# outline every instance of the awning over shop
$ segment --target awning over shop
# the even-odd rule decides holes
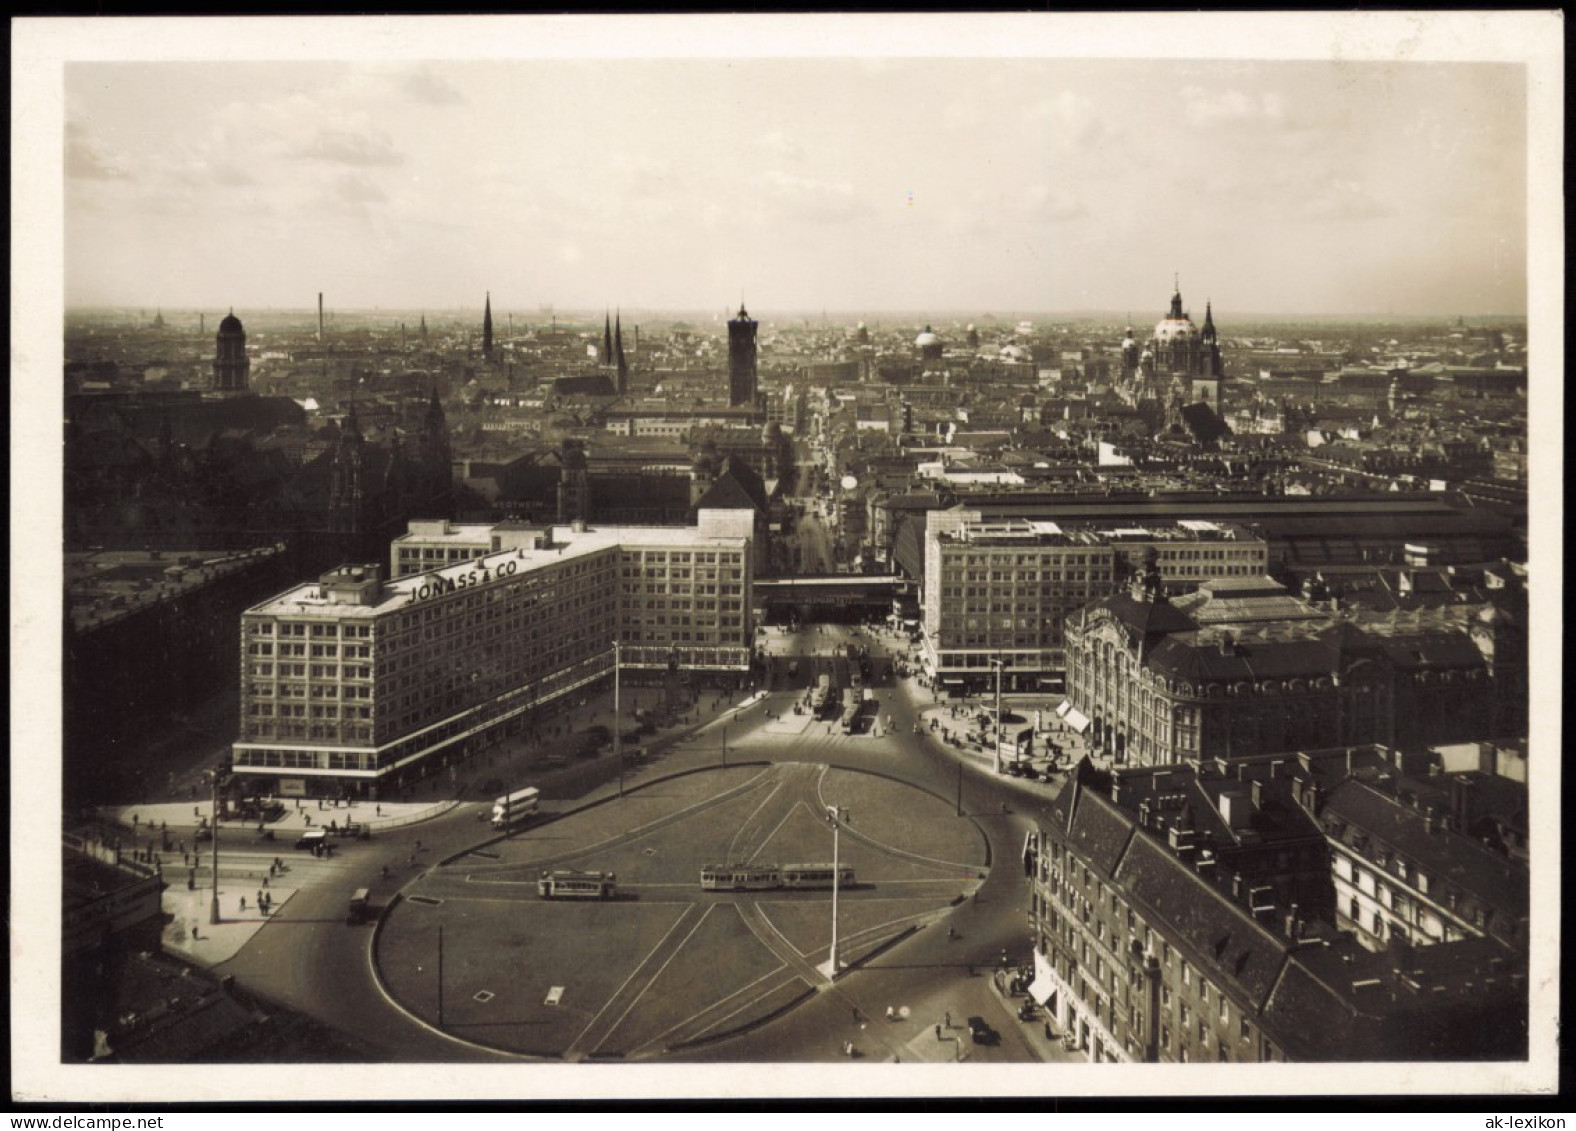
[[[1075,732],[1082,734],[1090,727],[1090,721],[1079,709],[1073,708],[1068,711],[1065,717],[1068,724]]]
[[[1055,995],[1055,982],[1049,960],[1043,952],[1036,948],[1033,955],[1033,964],[1034,976],[1028,988],[1028,992],[1034,1001],[1043,1006]]]
[[[1068,700],[1064,699],[1055,709],[1055,713],[1058,717],[1065,718],[1072,708],[1072,703]]]

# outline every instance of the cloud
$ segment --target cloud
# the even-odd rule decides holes
[[[1023,198],[1026,211],[1033,217],[1054,222],[1076,219],[1088,215],[1088,206],[1078,196],[1066,190],[1047,185],[1036,185],[1026,191]]]
[[[1031,117],[1049,124],[1053,144],[1067,152],[1079,152],[1094,146],[1105,135],[1105,126],[1098,114],[1093,99],[1070,90],[1065,89],[1051,97],[1041,99],[1031,110]]]
[[[427,67],[403,77],[399,84],[400,89],[408,98],[431,105],[459,105],[466,101],[463,95],[445,78]]]
[[[870,202],[857,194],[853,186],[845,182],[832,182],[775,171],[766,171],[754,178],[757,187],[784,212],[792,217],[813,222],[837,223],[866,217],[874,213]]]
[[[79,124],[67,121],[65,129],[65,144],[64,165],[67,178],[91,180],[128,180],[132,177],[115,159],[108,157],[87,137],[85,128]]]
[[[361,173],[346,173],[333,184],[334,197],[341,202],[355,205],[386,202],[388,198],[386,193],[377,185]]]
[[[388,166],[401,164],[405,157],[396,150],[388,136],[376,130],[358,131],[346,129],[319,128],[311,142],[293,149],[291,155],[298,158],[361,167]]]
[[[1337,180],[1305,199],[1297,210],[1299,214],[1309,219],[1330,221],[1371,219],[1394,215],[1397,211],[1393,206],[1377,198],[1355,181]]]
[[[208,178],[214,184],[227,187],[241,187],[254,185],[258,182],[248,171],[236,162],[225,159],[213,163],[208,169]]]
[[[768,152],[793,161],[802,161],[806,155],[801,143],[781,130],[773,130],[759,136],[755,139],[758,146]]]
[[[1183,115],[1188,124],[1196,128],[1204,128],[1223,123],[1238,125],[1281,125],[1286,123],[1286,102],[1277,92],[1268,92],[1255,96],[1233,89],[1212,93],[1200,87],[1189,85],[1181,91]]]

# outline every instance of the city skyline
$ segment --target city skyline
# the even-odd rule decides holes
[[[720,310],[741,298],[759,309],[1148,311],[1177,272],[1191,304],[1312,316],[1353,313],[1522,315],[1527,308],[1527,75],[1520,64],[1278,60],[882,58],[811,59],[544,58],[516,60],[69,63],[64,86],[66,305],[293,306],[323,289],[342,308],[469,306],[484,289],[515,305]]]
[[[426,410],[434,374],[488,377],[499,393],[520,384],[582,394],[593,365],[571,333],[477,364],[484,298],[500,333],[588,318],[599,339],[605,313],[620,312],[625,343],[659,357],[663,322],[680,316],[718,337],[742,302],[772,344],[835,340],[807,324],[869,322],[872,358],[897,362],[888,376],[819,369],[818,383],[857,389],[836,427],[861,459],[871,437],[859,412],[923,371],[912,327],[934,320],[960,384],[915,425],[929,431],[942,414],[1018,431],[1014,380],[1053,377],[1022,424],[1042,445],[1132,421],[1130,411],[1076,418],[1063,403],[1096,394],[1121,318],[1146,342],[1175,285],[1196,323],[1211,303],[1220,334],[1245,359],[1266,325],[1370,327],[1427,321],[1470,326],[1429,363],[1520,390],[1518,461],[1532,653],[1543,654],[1562,607],[1560,481],[1563,343],[1563,43],[1553,14],[1370,13],[654,18],[17,21],[14,51],[13,194],[13,392],[25,433],[57,437],[39,469],[36,442],[15,445],[14,589],[62,593],[61,521],[87,513],[62,492],[59,379],[76,405],[88,366],[116,356],[99,404],[223,413],[250,402],[307,405],[313,428],[362,403],[369,451],[403,426],[345,380],[423,314],[434,339],[392,361],[379,401]],[[135,1066],[120,1078],[57,1060],[48,1021],[59,1012],[61,746],[62,619],[48,602],[15,615],[12,662],[28,705],[12,741],[46,751],[38,766],[18,768],[16,1033],[30,1017],[46,1018],[44,1040],[25,1044],[18,1079],[36,1095],[233,1099],[245,1094],[513,1097],[522,1085],[468,1066],[434,1076],[401,1063],[296,1070]],[[1475,405],[1445,376],[1418,394],[1345,366],[1341,331],[1286,334],[1330,376],[1330,421],[1397,415],[1378,455],[1409,455],[1409,446],[1503,439],[1517,406],[1505,395]],[[1288,1091],[1536,1088],[1548,1077],[1553,1020],[1537,992],[1533,1056],[1525,1066],[1431,1063],[1276,1066],[1265,1079]],[[871,1092],[1045,1094],[1049,1090],[1175,1091],[1176,1077],[1117,1066],[1047,1078],[1039,1066],[898,1079],[894,1067],[849,1055],[835,1080]],[[826,1089],[827,1066],[783,1062],[762,1073],[694,1062],[675,1073],[630,1062],[599,1084],[569,1064],[544,1069],[545,1094],[682,1094],[744,1086],[791,1095]],[[1543,760],[1533,795],[1533,986],[1557,979],[1558,925],[1546,922],[1558,791]],[[210,358],[226,310],[243,320],[261,365],[246,399],[211,395]],[[545,429],[528,443],[553,462],[558,433],[589,434],[592,425],[499,397],[487,410]],[[1555,743],[1560,663],[1531,665],[1530,743]],[[444,855],[439,826],[420,826],[344,853],[363,870],[386,854],[404,883],[406,840]],[[1020,883],[1023,806],[1001,814],[999,881]],[[322,293],[331,346],[298,363],[282,344],[315,317]],[[1024,317],[1038,323],[1024,363],[997,360],[998,329]],[[355,938],[334,910],[319,922],[311,888],[290,912],[307,931]],[[159,497],[193,523],[202,504],[181,494],[203,474],[194,462]],[[522,436],[477,428],[464,455],[488,461]],[[1016,943],[1024,926],[1017,902],[979,899]],[[830,506],[794,551],[832,554]],[[922,1049],[931,1050],[920,997],[882,989],[879,1001],[912,1001]],[[929,794],[947,803],[955,767],[943,750]],[[962,323],[980,323],[982,350],[964,359]],[[722,723],[721,761],[751,737]],[[305,976],[331,986],[340,967],[301,963]],[[636,434],[633,415],[623,455],[669,436]],[[1196,1089],[1235,1083],[1199,1063]],[[1216,474],[1189,455],[1177,483]],[[1277,372],[1280,392],[1317,379]],[[1247,360],[1227,372],[1249,391]],[[1321,453],[1320,481],[1343,472]]]

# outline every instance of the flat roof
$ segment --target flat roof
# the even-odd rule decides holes
[[[409,531],[393,539],[394,543],[408,542],[461,543],[488,542],[492,533],[499,524],[491,523],[480,523],[476,524],[452,524],[444,531]]]
[[[567,526],[553,526],[551,547],[544,549],[511,548],[425,572],[382,582],[378,601],[365,605],[326,600],[321,581],[305,582],[247,610],[248,614],[334,619],[370,619],[406,605],[424,585],[430,585],[435,578],[458,581],[462,577],[517,561],[516,576],[527,576],[532,570],[622,547],[639,548],[742,548],[748,543],[744,537],[706,534],[692,527],[598,527],[577,531]]]

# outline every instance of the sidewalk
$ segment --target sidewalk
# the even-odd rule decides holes
[[[163,950],[205,967],[216,966],[230,959],[246,945],[269,918],[256,905],[256,892],[247,888],[241,880],[222,880],[220,889],[221,923],[210,925],[212,887],[200,886],[193,891],[172,883],[163,893],[161,903],[163,912],[170,917],[162,932]],[[272,900],[271,911],[275,914],[299,890],[293,887],[273,886],[266,890]],[[245,896],[248,909],[240,911],[239,898]]]
[[[277,839],[292,838],[309,828],[343,827],[351,821],[375,831],[396,827],[447,812],[458,803],[450,800],[375,803],[368,801],[335,804],[307,799],[280,798],[286,810],[280,819],[262,822],[263,829],[274,831]],[[100,819],[118,825],[132,834],[129,840],[135,842],[145,838],[155,844],[162,841],[161,830],[167,827],[172,847],[169,851],[181,851],[176,842],[192,840],[191,832],[213,817],[212,799],[100,808]],[[231,818],[221,821],[220,829],[257,832],[258,821]]]

